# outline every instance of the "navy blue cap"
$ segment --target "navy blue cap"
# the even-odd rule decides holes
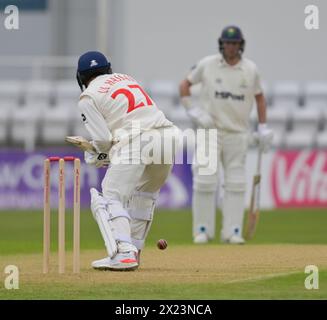
[[[232,41],[240,41],[238,42],[244,41],[243,35],[241,30],[239,27],[235,26],[227,26],[227,27],[223,29],[220,39],[220,40],[225,42]]]
[[[82,72],[96,69],[106,67],[110,67],[111,65],[109,61],[107,59],[101,52],[95,51],[89,51],[80,56],[78,63],[78,72]]]

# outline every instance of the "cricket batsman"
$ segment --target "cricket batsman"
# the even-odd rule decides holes
[[[140,152],[140,143],[134,143],[145,135],[154,137],[154,144],[169,144],[175,137],[174,133],[177,128],[169,121],[139,84],[130,76],[125,74],[113,73],[110,63],[102,53],[93,51],[83,54],[78,60],[77,81],[82,91],[78,105],[84,123],[92,138],[91,142],[96,151],[85,151],[85,162],[98,167],[109,166],[102,184],[102,193],[91,188],[91,209],[94,217],[98,224],[108,252],[108,256],[91,264],[94,269],[109,270],[135,270],[139,264],[139,256],[152,222],[156,199],[160,189],[165,182],[171,170],[172,162],[164,163],[152,163],[148,156]],[[164,156],[168,153],[173,158],[173,149],[163,148]]]
[[[249,117],[255,100],[256,103],[259,123],[256,135],[259,148],[265,153],[272,143],[273,133],[266,124],[266,105],[258,71],[254,62],[243,57],[245,45],[245,40],[239,26],[226,26],[218,40],[220,54],[208,56],[199,61],[180,85],[180,91],[181,101],[190,118],[197,128],[216,129],[216,141],[202,141],[212,148],[218,148],[218,160],[222,165],[224,177],[224,194],[222,206],[222,219],[221,242],[236,244],[244,244],[242,233],[246,185],[245,164],[249,138]],[[216,194],[218,185],[219,173],[219,163],[214,173],[205,175],[199,173],[199,169],[204,165],[195,160],[192,167],[193,179],[193,198],[192,202],[193,222],[193,237],[194,243],[205,243],[214,238],[215,234]],[[194,105],[191,99],[191,86],[201,83],[200,105]]]

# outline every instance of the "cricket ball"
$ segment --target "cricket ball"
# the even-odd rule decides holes
[[[163,250],[167,248],[168,244],[166,240],[162,239],[161,239],[157,241],[157,247],[161,250]]]

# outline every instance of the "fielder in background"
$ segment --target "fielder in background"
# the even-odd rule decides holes
[[[135,270],[139,264],[140,251],[143,247],[152,222],[156,199],[160,189],[166,180],[171,170],[172,162],[156,164],[140,152],[140,143],[135,143],[138,138],[145,136],[154,136],[156,140],[152,142],[156,145],[166,143],[165,139],[173,139],[176,128],[157,107],[141,86],[130,76],[112,72],[111,65],[103,54],[99,52],[87,52],[79,58],[77,74],[77,80],[82,91],[78,105],[84,123],[93,140],[91,142],[95,150],[85,151],[85,162],[98,167],[109,166],[102,184],[102,193],[91,188],[91,210],[98,225],[106,246],[108,256],[92,263],[92,268],[106,270]],[[163,152],[173,152],[173,149],[163,149]],[[166,134],[170,130],[172,135]]]
[[[218,40],[220,54],[208,56],[199,61],[180,85],[181,101],[190,118],[197,128],[217,129],[216,139],[205,141],[209,148],[218,148],[218,159],[221,163],[224,173],[224,194],[222,206],[222,220],[221,241],[234,244],[244,244],[242,233],[246,186],[245,163],[249,137],[249,117],[255,100],[256,101],[259,123],[256,135],[259,148],[266,152],[271,145],[273,134],[266,124],[266,105],[258,71],[254,62],[243,57],[245,41],[240,28],[233,26],[229,26],[223,29],[221,36]],[[193,235],[194,243],[205,243],[215,237],[216,196],[219,176],[219,163],[217,169],[213,174],[201,175],[198,170],[204,165],[199,163],[195,160],[192,167],[193,177],[193,198],[192,202],[193,220]],[[191,99],[191,86],[201,83],[200,106],[194,105]]]

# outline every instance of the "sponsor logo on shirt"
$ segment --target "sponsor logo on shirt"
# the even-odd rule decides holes
[[[220,99],[226,100],[229,99],[237,101],[243,101],[245,100],[245,96],[243,95],[237,95],[230,92],[221,91],[223,92],[216,91],[215,94],[215,98]]]

